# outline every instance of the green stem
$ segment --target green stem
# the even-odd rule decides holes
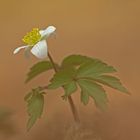
[[[80,121],[77,109],[76,109],[75,105],[71,96],[69,96],[68,99],[70,106],[74,119],[76,123],[80,123]],[[58,72],[58,70],[54,62],[52,57],[48,51],[48,56],[50,60],[50,61],[52,64],[55,72]],[[62,88],[63,88],[63,87],[62,86]]]

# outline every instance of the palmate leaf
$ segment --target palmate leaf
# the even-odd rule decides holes
[[[76,75],[76,70],[73,68],[69,68],[67,69],[62,69],[54,75],[55,76],[51,79],[50,83],[51,82],[48,86],[48,89],[55,89],[65,85],[73,81],[73,77],[74,79]]]
[[[89,96],[93,98],[96,106],[102,110],[106,110],[105,109],[107,105],[107,100],[108,102],[107,97],[105,91],[102,87],[102,86],[99,85],[92,81],[88,80],[87,80],[82,79],[78,80],[78,83],[81,89],[81,100],[85,105],[87,104],[89,100]]]
[[[70,55],[63,60],[60,69],[60,71],[56,73],[51,81],[50,85],[48,86],[50,89],[54,89],[60,87],[61,85],[64,89],[65,90],[64,99],[71,95],[73,93],[77,90],[77,84],[75,83],[78,83],[81,89],[81,100],[85,105],[88,104],[89,100],[89,97],[92,97],[94,99],[96,106],[100,108],[100,109],[104,109],[106,107],[107,101],[107,97],[105,93],[105,91],[102,86],[97,83],[99,83],[105,85],[107,85],[113,88],[121,91],[126,93],[128,92],[126,88],[123,87],[119,79],[116,78],[112,76],[106,75],[103,74],[109,74],[117,71],[116,70],[114,67],[113,67],[105,63],[98,59],[95,59],[90,57],[79,55]]]
[[[31,67],[29,73],[28,71],[26,82],[25,80],[26,84],[28,82],[40,74],[53,68],[52,64],[50,63],[52,62],[46,61],[43,61],[39,62],[36,64],[32,66],[34,67]]]
[[[127,89],[122,85],[119,79],[113,76],[107,75],[102,75],[95,77],[94,80],[102,84],[106,85],[110,87],[118,90],[125,93],[129,93]]]
[[[29,119],[27,125],[27,130],[29,131],[32,126],[33,126],[37,119],[41,117],[43,111],[44,103],[44,95],[43,97],[44,92],[40,92],[38,89],[37,87],[37,89],[33,89],[30,93],[25,96],[25,98],[24,98],[27,103],[27,110],[29,117]]]

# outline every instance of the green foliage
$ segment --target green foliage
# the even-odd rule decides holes
[[[29,117],[29,119],[27,125],[27,130],[31,130],[29,129],[33,126],[37,119],[41,117],[43,111],[44,103],[44,95],[43,97],[44,92],[41,91],[40,88],[35,88],[37,89],[34,89],[29,93],[24,97],[26,98],[24,98],[27,103],[27,110]]]
[[[78,82],[78,83],[81,89],[81,100],[85,105],[87,104],[89,100],[89,96],[93,98],[96,105],[98,107],[103,110],[104,110],[107,104],[107,97],[105,93],[105,90],[99,85],[92,81],[83,79],[79,79]]]
[[[53,68],[53,67],[50,61],[43,61],[39,62],[36,64],[32,66],[34,67],[31,67],[29,73],[28,71],[26,82],[25,80],[26,84],[28,82],[40,74]]]
[[[98,61],[98,59],[94,59],[86,56],[78,55],[71,55],[65,58],[64,59],[62,62],[61,67],[66,67],[77,66],[90,61]]]
[[[59,71],[55,74],[51,81],[50,86],[49,84],[48,89],[55,89],[63,86],[65,93],[63,97],[65,99],[77,90],[77,84],[78,84],[81,90],[81,100],[84,105],[88,104],[89,100],[89,97],[93,98],[96,105],[96,106],[102,110],[106,109],[107,103],[107,97],[105,91],[101,85],[100,84],[106,85],[125,93],[128,93],[127,88],[123,87],[119,79],[115,77],[108,75],[103,75],[106,74],[110,74],[116,72],[115,68],[105,63],[98,59],[94,59],[90,57],[79,55],[70,55],[63,60]]]
[[[101,75],[96,77],[95,76],[94,80],[102,84],[106,85],[110,87],[118,90],[125,93],[129,93],[127,89],[123,86],[122,85],[119,79],[113,76],[107,75]]]
[[[81,89],[81,102],[85,105],[87,105],[89,101],[89,95],[86,91],[85,93],[86,90],[82,89],[82,86],[81,87],[82,91]],[[80,85],[80,84],[79,83],[79,85]]]
[[[48,85],[48,89],[55,89],[65,85],[71,82],[72,82],[76,75],[76,69],[72,68],[67,68],[65,69],[60,69],[55,75],[54,73],[54,77],[51,79],[51,83],[52,84]]]
[[[87,105],[91,97],[93,99],[96,106],[97,107],[102,110],[105,110],[108,102],[107,96],[105,91],[102,85],[106,85],[110,87],[118,90],[125,93],[128,93],[127,89],[122,85],[119,79],[113,76],[109,75],[115,72],[116,72],[115,68],[105,63],[98,59],[80,55],[70,55],[64,59],[59,67],[55,64],[57,66],[58,70],[53,76],[54,77],[50,80],[50,84],[47,86],[47,89],[55,89],[60,87],[64,87],[63,88],[65,92],[63,96],[62,95],[63,99],[67,99],[71,94],[75,92],[78,88],[79,86],[81,93],[81,102],[85,105]],[[28,112],[28,113],[30,117],[27,124],[27,129],[29,130],[40,116],[41,116],[43,110],[44,102],[44,95],[43,97],[44,92],[41,91],[45,88],[37,88],[35,89],[34,89],[29,93],[25,96],[25,101],[27,102]],[[53,68],[53,65],[48,61],[43,61],[36,64],[31,68],[29,74],[28,72],[26,81],[27,82],[31,80],[35,77],[43,72],[44,72]]]
[[[116,72],[116,70],[111,66],[109,66],[101,61],[94,61],[92,62],[88,62],[83,64],[78,68],[77,73],[78,73],[77,76],[80,77],[89,77],[91,78],[104,73],[109,73]]]
[[[67,99],[68,95],[69,96],[77,90],[77,86],[75,81],[71,81],[71,82],[63,86],[65,93],[62,97],[65,99]]]

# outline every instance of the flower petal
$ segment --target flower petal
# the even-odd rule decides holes
[[[24,55],[26,58],[30,58],[30,50],[33,48],[29,47],[27,49],[26,47],[24,51]]]
[[[40,32],[42,39],[46,39],[47,38],[51,35],[56,31],[56,27],[52,26],[47,27],[45,30],[40,30]]]
[[[24,49],[30,47],[28,46],[22,46],[17,48],[16,48],[13,53],[14,54],[18,53],[21,49]]]
[[[35,45],[34,46],[31,50],[31,53],[37,57],[37,58],[42,59],[46,58],[47,56],[48,49],[47,48],[47,42],[44,40],[43,40],[39,42]]]

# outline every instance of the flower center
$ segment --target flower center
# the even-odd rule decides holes
[[[41,34],[39,33],[39,29],[37,28],[33,28],[33,30],[32,31],[27,33],[23,38],[22,41],[28,45],[30,46],[34,46],[35,44],[41,40]]]

